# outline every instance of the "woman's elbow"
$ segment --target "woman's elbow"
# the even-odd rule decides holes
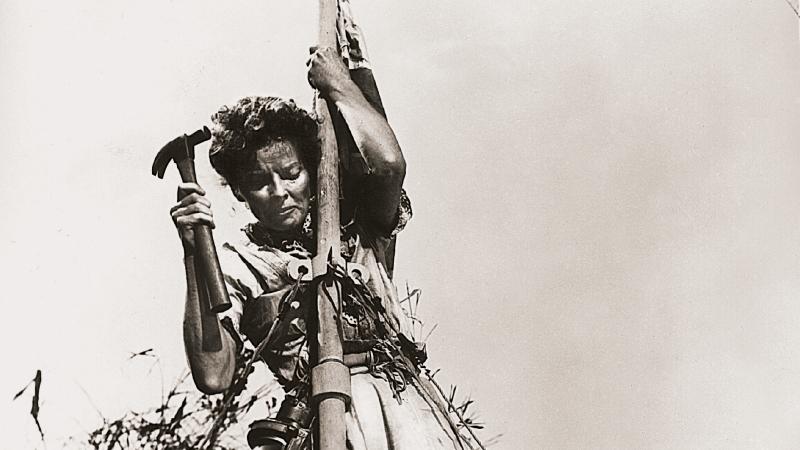
[[[378,176],[385,178],[399,179],[401,180],[405,177],[406,169],[406,163],[402,154],[399,151],[392,155],[386,155],[376,162],[372,168],[372,173]]]

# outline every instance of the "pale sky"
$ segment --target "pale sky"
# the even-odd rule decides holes
[[[389,117],[408,160],[407,187],[416,215],[398,242],[396,282],[423,289],[421,316],[437,329],[428,341],[431,365],[473,397],[490,434],[505,434],[495,449],[742,448],[798,448],[800,444],[800,90],[800,47],[797,18],[784,0],[748,2],[583,0],[427,1],[352,0],[363,28]],[[185,368],[181,337],[183,286],[180,245],[168,215],[178,176],[172,168],[163,181],[149,175],[155,151],[173,136],[204,126],[218,106],[248,95],[282,95],[310,105],[304,62],[315,37],[316,1],[108,1],[32,2],[0,0],[0,133],[3,137],[0,238],[5,323],[0,332],[6,347],[0,387],[0,407],[6,448],[43,448],[29,414],[29,397],[10,403],[11,396],[41,368],[44,373],[41,420],[51,449],[63,438],[100,425],[95,406],[108,418],[159,402],[162,376],[167,385]],[[215,207],[220,243],[247,221],[246,214],[217,182],[201,146],[197,169]],[[151,347],[162,357],[160,370],[127,355]]]

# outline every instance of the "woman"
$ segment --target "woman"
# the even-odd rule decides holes
[[[197,184],[182,184],[179,189],[182,199],[170,210],[184,245],[187,271],[187,292],[184,323],[184,340],[192,376],[198,388],[205,393],[220,393],[231,385],[237,352],[245,339],[256,346],[263,341],[274,323],[276,331],[261,355],[289,395],[305,400],[308,393],[308,343],[306,337],[306,317],[316,292],[290,275],[291,264],[310,259],[313,246],[310,220],[319,151],[314,120],[292,102],[274,98],[255,97],[242,99],[234,107],[223,107],[213,118],[215,126],[210,154],[212,166],[225,179],[237,200],[244,202],[258,221],[246,227],[244,240],[225,244],[219,254],[232,304],[217,323],[224,341],[221,349],[212,353],[201,350],[201,318],[194,270],[192,225],[214,223],[210,204]],[[339,56],[332,49],[321,49],[311,54],[308,76],[310,84],[341,112],[369,171],[363,179],[352,222],[342,228],[342,255],[349,263],[363,266],[366,279],[355,279],[345,285],[343,313],[344,347],[351,370],[352,403],[346,419],[348,449],[451,449],[464,447],[438,399],[420,378],[414,362],[422,357],[408,338],[406,318],[400,308],[395,288],[386,270],[385,251],[395,233],[401,230],[411,213],[402,189],[406,165],[394,134],[383,116],[373,109],[351,79]]]

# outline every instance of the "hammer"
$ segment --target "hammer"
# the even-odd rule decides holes
[[[222,312],[231,307],[220,266],[210,227],[204,224],[194,226],[195,252],[199,262],[202,280],[198,280],[198,286],[201,292],[206,288],[208,295],[208,309],[214,313]],[[195,154],[194,150],[195,146],[210,139],[212,134],[206,126],[190,135],[185,134],[174,139],[161,148],[155,157],[152,167],[152,174],[163,179],[167,167],[173,159],[178,168],[182,181],[196,183],[196,177],[194,161]]]

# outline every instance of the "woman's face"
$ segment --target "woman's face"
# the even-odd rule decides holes
[[[239,200],[245,201],[256,218],[269,229],[281,231],[290,231],[303,225],[309,207],[310,191],[310,176],[302,162],[298,148],[292,141],[276,141],[268,144],[256,152],[254,167],[243,173],[240,184],[234,191]]]

